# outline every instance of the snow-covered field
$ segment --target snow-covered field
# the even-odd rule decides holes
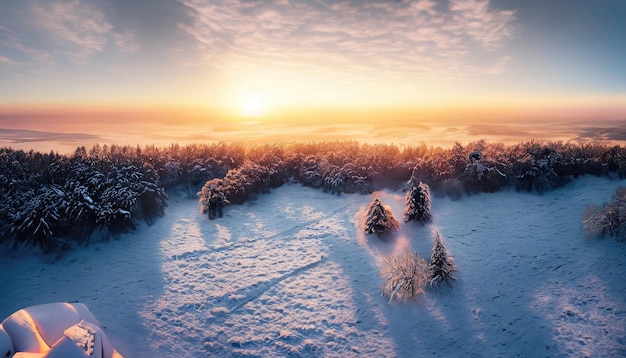
[[[356,194],[336,196],[295,184],[286,185],[242,206],[227,206],[224,218],[211,221],[199,213],[198,201],[172,195],[164,218],[113,241],[76,249],[55,260],[31,250],[0,251],[0,318],[5,317],[23,307],[55,301],[84,302],[101,322],[112,343],[125,357],[283,356],[462,357],[626,357],[626,244],[610,240],[584,240],[580,220],[587,205],[605,203],[624,181],[585,177],[559,190],[540,195],[510,191],[465,197],[459,201],[433,197],[433,224],[424,226],[414,223],[402,225],[401,230],[385,240],[362,234],[361,219],[373,196]],[[433,227],[437,227],[457,264],[458,278],[452,287],[431,288],[416,302],[390,304],[379,295],[381,258],[408,245],[428,260],[431,253]],[[375,192],[400,218],[405,204],[402,192]]]

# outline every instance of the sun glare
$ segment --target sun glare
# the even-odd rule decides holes
[[[244,116],[249,117],[258,117],[262,115],[263,113],[263,104],[259,98],[255,97],[250,97],[245,100],[243,107],[243,112]]]

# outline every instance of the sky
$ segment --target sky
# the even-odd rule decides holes
[[[516,0],[360,0],[212,0],[3,0],[0,4],[0,129],[42,131],[48,133],[114,134],[105,139],[148,132],[167,137],[175,128],[176,138],[214,138],[226,132],[229,139],[246,138],[260,131],[281,137],[297,126],[303,135],[311,132],[308,126],[329,123],[338,134],[343,126],[361,123],[369,125],[359,136],[379,127],[418,131],[422,125],[434,129],[433,123],[534,122],[560,126],[569,121],[626,120],[626,21],[626,2],[622,0],[562,0],[540,1]],[[448,133],[454,138],[456,126]]]

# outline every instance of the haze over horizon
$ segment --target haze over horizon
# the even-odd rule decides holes
[[[279,0],[271,1],[205,0],[152,1],[94,0],[23,1],[11,0],[0,3],[0,144],[44,149],[51,141],[68,148],[78,144],[106,143],[139,144],[227,140],[344,139],[391,142],[412,142],[431,139],[439,144],[475,138],[510,140],[517,138],[626,140],[626,134],[620,129],[626,119],[626,47],[624,43],[626,2],[620,0],[539,2],[516,0],[383,1]]]

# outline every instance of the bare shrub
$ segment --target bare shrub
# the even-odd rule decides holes
[[[381,269],[380,274],[383,278],[383,284],[381,288],[381,293],[383,297],[389,297],[389,304],[395,299],[401,302],[405,302],[409,300],[416,300],[424,292],[423,288],[428,280],[428,269],[426,261],[408,247],[398,254],[393,254],[385,257],[383,262],[385,266]]]
[[[617,241],[626,241],[626,207],[626,187],[620,187],[613,196],[611,202],[602,206],[601,208],[591,204],[585,211],[581,222],[587,238],[597,237],[604,238],[606,235],[615,237]]]
[[[600,237],[604,237],[605,233],[605,226],[604,222],[605,218],[603,209],[595,205],[589,205],[584,212],[583,217],[581,222],[586,238]]]

